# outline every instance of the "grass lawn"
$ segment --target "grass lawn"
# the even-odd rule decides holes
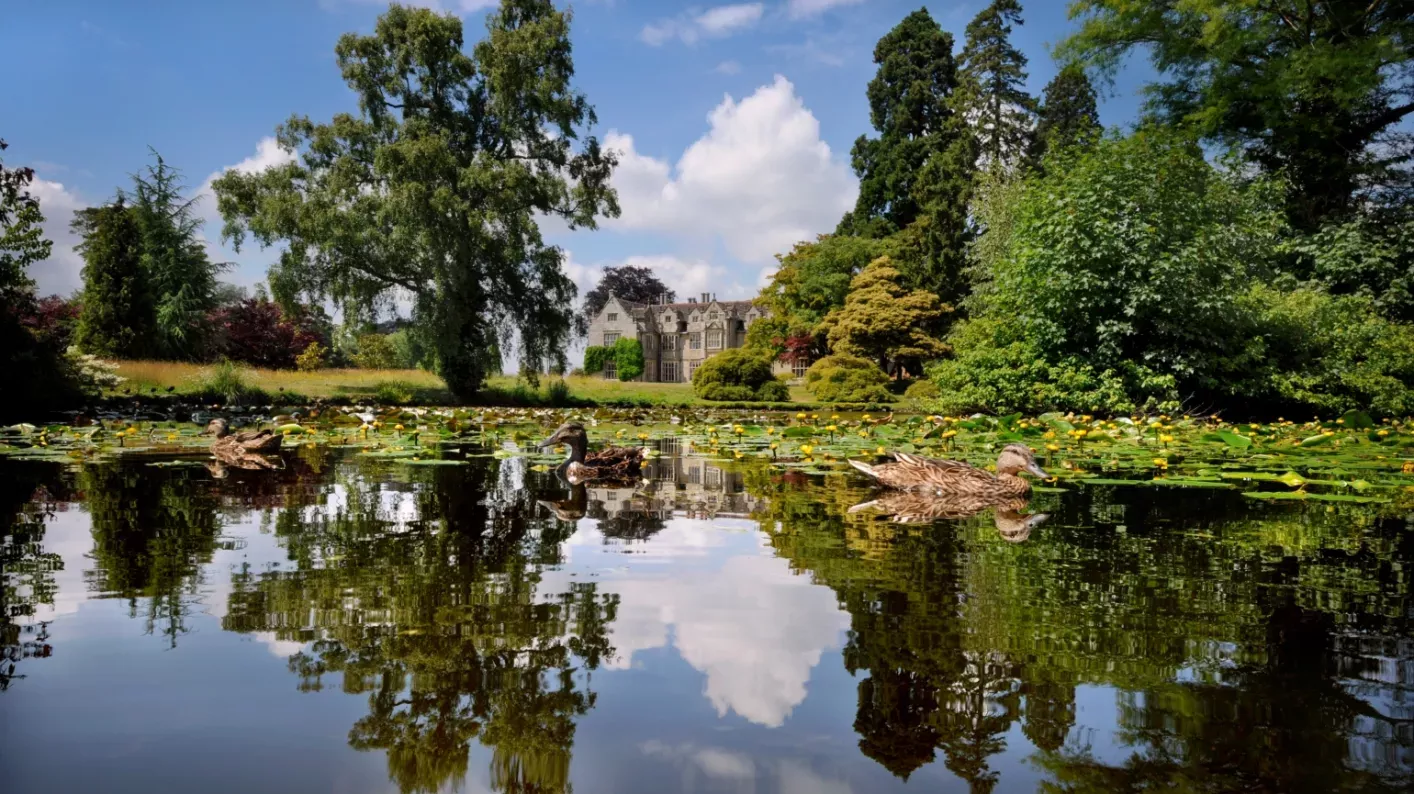
[[[378,399],[381,392],[387,395],[389,384],[396,384],[392,390],[406,396],[405,403],[446,404],[455,402],[439,376],[422,370],[325,369],[312,372],[243,368],[245,384],[273,395],[288,393],[314,398]],[[192,394],[202,392],[214,369],[213,365],[178,362],[133,360],[118,362],[117,374],[127,380],[112,393],[117,396],[156,393]],[[696,398],[689,383],[658,383],[624,382],[596,377],[569,376],[564,379],[573,398],[596,403],[630,403],[665,405],[712,405]],[[540,393],[533,392],[525,382],[513,376],[494,376],[487,381],[482,402],[489,404],[522,404],[535,401],[553,377],[542,378]],[[791,387],[792,400],[809,403],[813,398],[802,387]]]

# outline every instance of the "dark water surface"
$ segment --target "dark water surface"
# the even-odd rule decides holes
[[[0,521],[6,525],[0,731],[0,779],[10,792],[594,792],[1185,791],[1409,791],[1414,767],[1414,600],[1410,599],[1414,536],[1409,518],[1359,506],[1261,503],[1228,491],[1097,487],[1037,495],[1017,519],[992,512],[909,527],[846,509],[871,495],[855,477],[780,474],[759,466],[728,470],[692,457],[655,460],[650,488],[574,491],[519,459],[476,458],[463,467],[393,464],[312,446],[290,455],[284,472],[214,475],[204,467],[109,463],[75,467],[0,460]],[[1027,529],[1025,512],[1051,516]]]

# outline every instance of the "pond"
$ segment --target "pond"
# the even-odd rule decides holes
[[[524,440],[542,436],[560,417],[526,414],[497,430],[406,437],[424,416],[297,443],[297,432],[274,471],[227,470],[175,445],[194,439],[195,425],[143,428],[120,452],[54,455],[30,427],[0,459],[4,565],[0,766],[8,789],[101,792],[1407,791],[1414,784],[1414,476],[1400,470],[1405,448],[1372,431],[1364,486],[1322,489],[1311,467],[1264,476],[1248,448],[1171,457],[1183,476],[1212,487],[1157,487],[1128,469],[1087,472],[1089,456],[1124,459],[1123,436],[1071,442],[1045,465],[1062,475],[1023,504],[989,508],[912,505],[913,524],[858,505],[880,494],[837,458],[796,448],[817,436],[822,447],[866,433],[860,418],[713,417],[717,431],[662,417],[590,427],[595,439],[642,437],[654,453],[638,483],[569,487]],[[936,439],[966,457],[988,455],[1008,424]],[[1346,499],[1251,498],[1251,492],[1347,495]],[[867,441],[896,441],[867,421]]]

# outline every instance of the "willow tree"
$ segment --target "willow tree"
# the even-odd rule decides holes
[[[432,341],[438,369],[455,395],[470,396],[499,361],[499,349],[517,349],[529,375],[547,361],[562,364],[572,326],[575,287],[562,270],[562,251],[543,242],[536,217],[555,216],[572,228],[594,228],[598,215],[618,216],[617,198],[607,182],[616,159],[580,130],[597,122],[588,100],[570,87],[573,72],[568,13],[557,11],[549,0],[506,0],[487,18],[488,36],[465,52],[461,21],[454,16],[394,5],[378,20],[373,35],[344,34],[335,49],[343,77],[359,99],[359,114],[339,114],[326,124],[295,115],[277,130],[277,140],[293,160],[253,174],[229,172],[213,183],[227,238],[238,246],[248,234],[262,244],[284,246],[269,276],[277,294],[327,298],[358,313],[410,296],[419,333]]]

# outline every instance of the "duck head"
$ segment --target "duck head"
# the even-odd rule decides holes
[[[217,418],[210,421],[206,427],[201,433],[201,435],[212,435],[219,439],[229,435],[229,423],[223,418]]]
[[[586,429],[580,423],[564,423],[549,437],[539,444],[541,448],[555,446],[561,444],[566,445],[570,451],[569,460],[582,462],[587,448],[588,441]]]
[[[1041,479],[1045,479],[1049,477],[1038,465],[1031,450],[1026,445],[1018,443],[1012,443],[1003,448],[997,461],[996,470],[999,475],[1006,474],[1014,476],[1024,472]]]

